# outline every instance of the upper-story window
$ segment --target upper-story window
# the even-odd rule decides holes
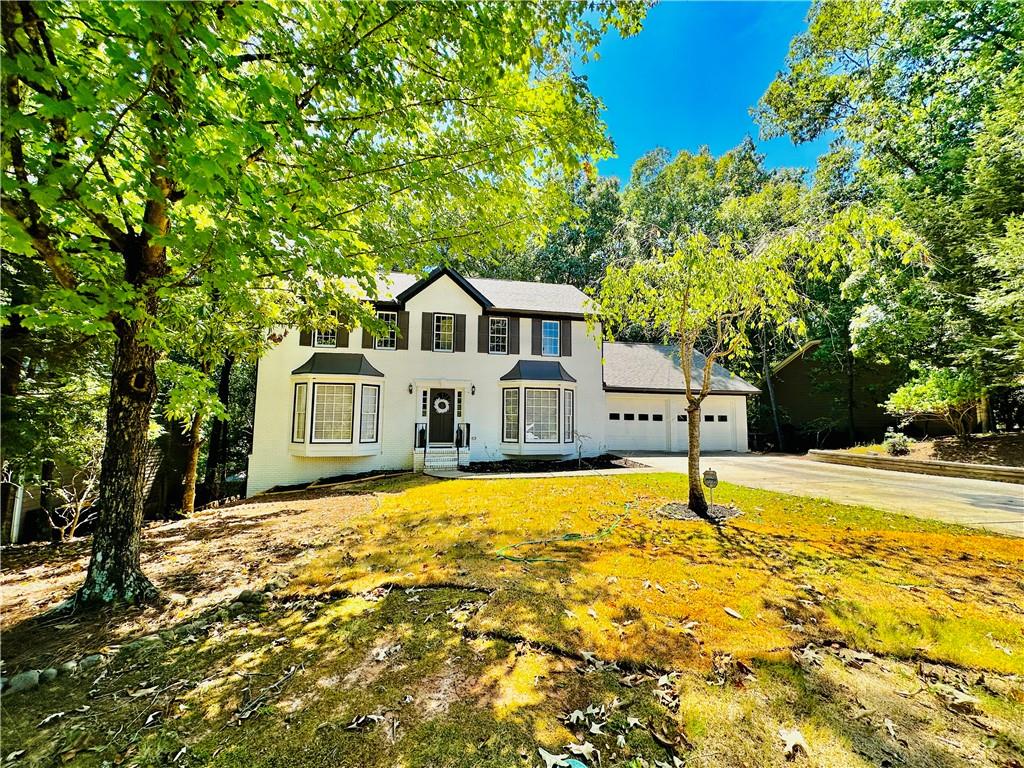
[[[488,352],[491,354],[508,354],[508,318],[500,317],[489,317],[488,334]]]
[[[433,347],[433,351],[454,352],[454,315],[450,314],[434,314]]]
[[[378,311],[376,317],[387,325],[387,329],[382,336],[375,336],[375,349],[381,349],[392,350],[397,348],[398,318],[398,313],[394,311]]]
[[[542,343],[541,350],[543,356],[559,356],[560,352],[560,323],[556,320],[544,320],[542,323]]]
[[[335,347],[337,344],[337,329],[331,329],[329,330],[316,330],[313,334],[313,347]]]

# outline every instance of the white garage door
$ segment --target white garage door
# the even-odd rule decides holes
[[[736,451],[735,429],[732,420],[732,408],[716,408],[706,401],[700,415],[700,451]],[[686,451],[687,435],[687,424],[683,421],[678,421],[673,425],[678,431],[676,435],[676,443],[682,451]]]
[[[646,450],[665,451],[670,450],[667,400],[663,398],[616,398],[609,396],[607,400],[607,437],[609,448],[623,450]]]

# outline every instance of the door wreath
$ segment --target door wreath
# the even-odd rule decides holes
[[[434,402],[434,409],[436,413],[441,414],[447,413],[451,407],[450,401],[442,397],[437,397]]]

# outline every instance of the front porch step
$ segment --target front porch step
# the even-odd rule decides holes
[[[425,455],[422,449],[414,451],[414,471],[457,471],[460,460],[464,463],[468,460],[468,451],[444,447],[446,448],[428,448]]]

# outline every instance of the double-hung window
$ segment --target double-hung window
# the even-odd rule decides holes
[[[315,330],[313,334],[313,347],[336,347],[337,341],[337,329],[330,329],[328,330]]]
[[[508,354],[508,318],[500,317],[489,317],[488,334],[488,352],[491,354]]]
[[[564,407],[563,405],[564,415],[564,435],[563,440],[567,443],[573,442],[574,438],[574,392],[567,388],[563,393]]]
[[[434,314],[433,343],[433,351],[454,352],[454,315],[450,314]]]
[[[352,442],[355,384],[334,384],[314,383],[313,388],[313,415],[312,442],[338,442],[347,443]]]
[[[307,387],[307,383],[298,383],[294,385],[293,406],[292,437],[292,442],[299,443],[305,442],[306,430],[306,407]]]
[[[515,388],[508,388],[503,390],[503,425],[502,442],[518,442],[519,438],[519,389]]]
[[[383,335],[375,337],[375,349],[379,349],[392,350],[397,348],[398,318],[397,312],[393,311],[378,311],[377,318],[386,324],[387,328]]]
[[[361,388],[360,429],[360,443],[367,443],[377,442],[378,437],[378,428],[380,389],[379,385],[369,385],[363,384]]]
[[[543,356],[559,356],[560,352],[560,322],[556,320],[542,320],[542,340],[541,351]]]
[[[555,389],[525,388],[524,425],[524,442],[543,443],[559,442],[559,390]]]

